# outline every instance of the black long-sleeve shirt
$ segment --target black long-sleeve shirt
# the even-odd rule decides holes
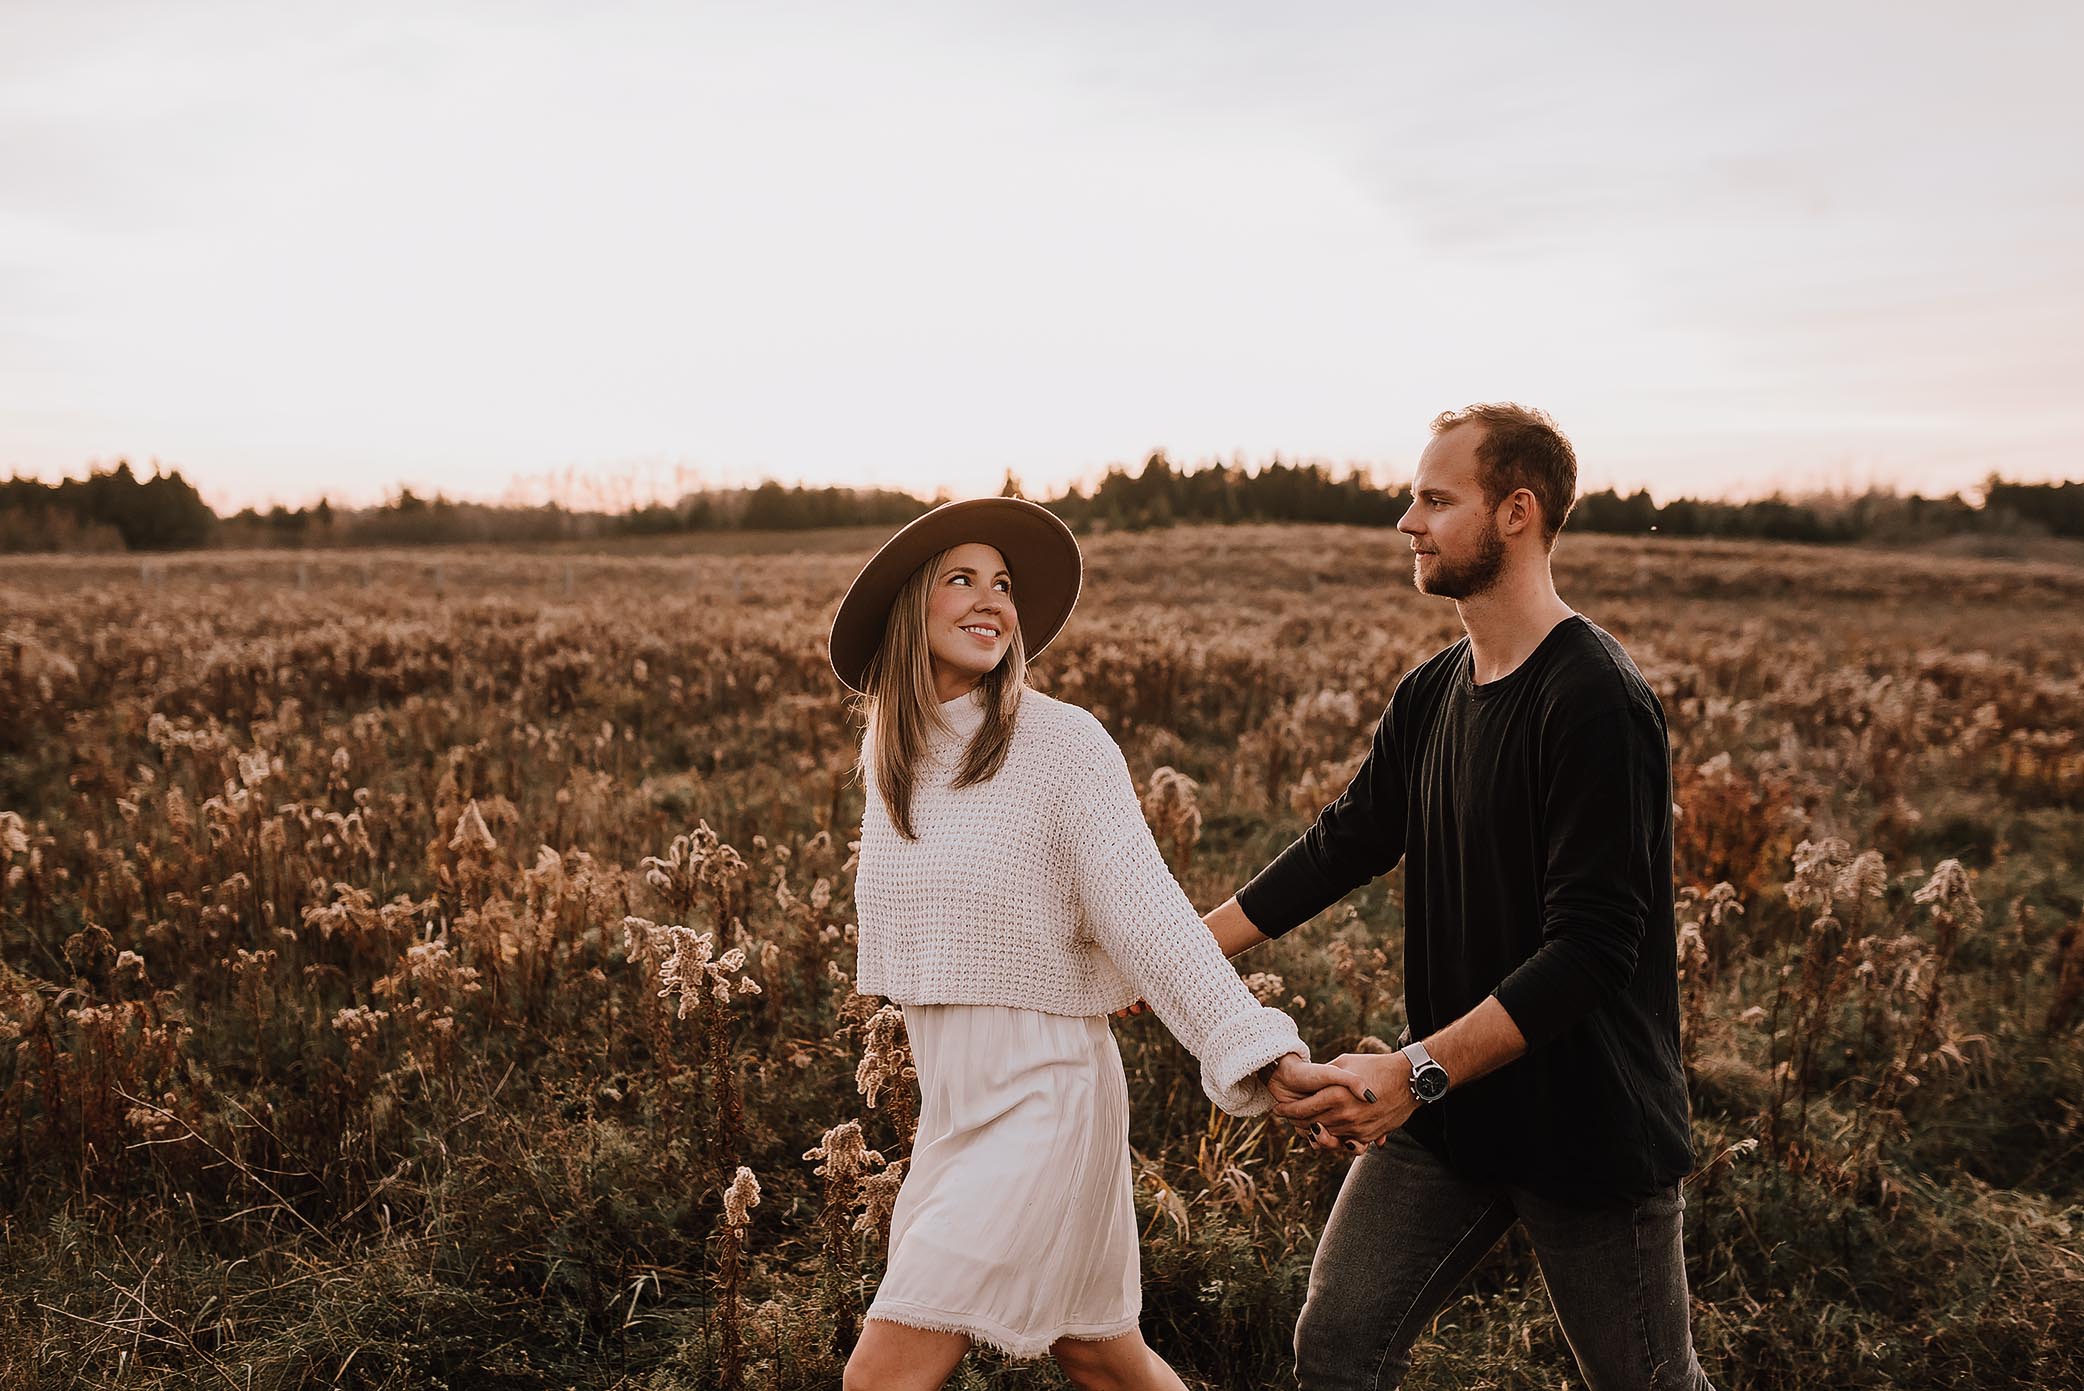
[[[1693,1162],[1679,1043],[1673,899],[1671,764],[1662,707],[1620,644],[1591,622],[1575,616],[1557,625],[1517,669],[1496,681],[1476,685],[1466,637],[1400,680],[1358,774],[1313,826],[1239,893],[1240,905],[1260,932],[1280,935],[1401,862],[1405,865],[1407,1011],[1414,1038],[1429,1036],[1496,994],[1530,1045],[1523,1057],[1419,1110],[1406,1127],[1460,1173],[1588,1203],[1641,1196],[1682,1179]]]

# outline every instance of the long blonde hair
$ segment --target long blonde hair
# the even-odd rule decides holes
[[[945,550],[929,559],[909,578],[892,603],[882,643],[865,670],[862,709],[872,740],[875,777],[892,823],[904,839],[918,840],[911,819],[912,792],[930,737],[942,727],[927,628],[933,585],[949,552]],[[1022,633],[1017,621],[1011,627],[1007,652],[996,667],[979,680],[985,718],[969,742],[952,785],[959,788],[987,781],[999,771],[1007,757],[1026,670]]]

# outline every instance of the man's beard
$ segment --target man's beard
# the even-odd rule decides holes
[[[1429,577],[1421,568],[1422,557],[1414,557],[1414,583],[1421,593],[1458,600],[1478,597],[1496,584],[1505,566],[1507,552],[1502,537],[1494,522],[1487,521],[1484,532],[1478,539],[1476,553],[1457,563],[1449,563],[1444,556],[1435,553],[1436,567]]]

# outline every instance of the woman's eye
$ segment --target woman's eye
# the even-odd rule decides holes
[[[968,586],[969,580],[967,576],[959,575],[950,577],[950,583]]]
[[[1009,594],[1011,589],[1010,582],[1006,581],[997,581],[994,587],[1002,592]]]

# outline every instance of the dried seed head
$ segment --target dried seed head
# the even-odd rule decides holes
[[[1983,919],[1982,909],[1974,896],[1970,874],[1958,860],[1950,858],[1941,862],[1934,870],[1926,883],[1915,892],[1914,901],[1931,907],[1934,917],[1948,924],[1972,929],[1981,926]]]
[[[861,1175],[885,1162],[880,1152],[867,1148],[858,1120],[849,1120],[826,1131],[819,1146],[805,1153],[804,1159],[824,1161],[812,1172],[827,1179],[830,1186],[840,1188],[851,1186]]]
[[[760,1203],[760,1187],[752,1171],[744,1166],[740,1166],[724,1195],[724,1221],[730,1227],[741,1230],[749,1224],[750,1209]]]
[[[458,819],[454,832],[448,844],[450,849],[461,854],[474,849],[483,854],[495,853],[498,846],[486,823],[475,799],[471,799]]]
[[[915,1076],[901,1011],[897,1006],[885,1004],[864,1026],[863,1057],[857,1069],[857,1088],[871,1108],[877,1105],[881,1091],[892,1084]]]
[[[1267,972],[1256,972],[1245,977],[1243,984],[1262,1005],[1272,1005],[1285,994],[1287,989],[1284,979],[1278,974]]]
[[[900,1159],[879,1172],[865,1176],[860,1180],[856,1199],[861,1209],[853,1225],[853,1231],[858,1234],[883,1231],[889,1223],[909,1161]]]

